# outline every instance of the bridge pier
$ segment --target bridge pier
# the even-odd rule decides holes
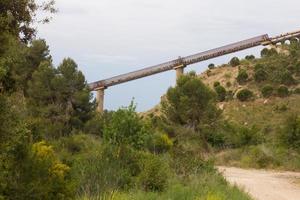
[[[105,88],[100,88],[96,89],[96,96],[97,108],[97,112],[102,113],[103,113],[104,109],[104,92]]]
[[[180,76],[184,74],[184,68],[187,66],[184,65],[180,65],[182,66],[175,67],[174,70],[176,70],[176,80],[178,80]]]

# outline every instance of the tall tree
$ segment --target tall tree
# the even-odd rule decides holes
[[[83,74],[79,71],[76,63],[72,59],[68,58],[61,63],[56,70],[49,62],[42,62],[37,71],[33,73],[32,79],[29,83],[28,94],[28,105],[36,131],[37,137],[39,132],[44,132],[48,136],[53,137],[57,137],[68,134],[72,131],[83,127],[86,122],[92,117],[94,104],[90,102],[91,98],[91,95],[89,91]],[[39,131],[41,127],[43,131]]]
[[[54,0],[44,1],[42,3],[38,3],[34,0],[0,0],[0,29],[2,33],[0,38],[0,42],[4,33],[10,34],[21,39],[22,41],[26,42],[31,41],[34,36],[36,31],[34,27],[33,28],[33,23],[37,21],[36,15],[38,10],[52,13],[57,12],[53,5],[55,4]],[[42,19],[43,22],[48,22],[50,18],[46,17],[46,18]]]
[[[189,73],[189,74],[181,76],[177,82],[176,86],[169,89],[167,93],[166,98],[162,103],[162,110],[167,119],[171,122],[189,127],[195,129],[200,126],[204,124],[208,124],[217,119],[220,113],[216,107],[216,97],[215,93],[204,84],[197,76],[194,72]]]

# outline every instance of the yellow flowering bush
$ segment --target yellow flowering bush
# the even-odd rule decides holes
[[[31,146],[31,150],[27,166],[30,166],[26,171],[30,176],[29,182],[25,185],[31,188],[32,193],[26,198],[31,199],[42,199],[46,200],[55,199],[71,199],[73,193],[69,178],[67,175],[70,169],[68,166],[60,162],[56,156],[54,150],[52,146],[47,144],[44,140],[40,142],[35,143]]]

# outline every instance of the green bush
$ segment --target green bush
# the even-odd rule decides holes
[[[215,67],[216,66],[212,63],[208,65],[209,70],[210,69],[214,69]]]
[[[112,117],[110,121],[104,128],[104,139],[110,143],[114,145],[122,146],[125,145],[131,146],[137,149],[142,148],[145,143],[145,137],[148,131],[143,122],[135,111],[135,107],[132,102],[129,107],[120,109],[113,113]]]
[[[274,109],[275,111],[280,112],[284,112],[288,110],[289,109],[287,104],[283,104],[285,103],[277,105],[276,105]]]
[[[215,84],[213,86],[215,87],[220,86],[220,83],[221,82],[217,81],[213,83]]]
[[[280,144],[284,145],[285,147],[293,149],[300,150],[300,117],[296,115],[292,115],[287,118],[287,119],[284,126],[278,134],[278,137],[277,137]]]
[[[141,167],[139,168],[143,169],[141,172],[138,177],[138,182],[141,187],[146,191],[162,191],[166,188],[168,184],[169,170],[168,166],[165,161],[164,161],[160,158],[157,156],[150,154],[144,157],[141,161]]]
[[[292,74],[291,72],[287,70],[284,70],[279,72],[276,78],[278,80],[279,80],[280,83],[286,85],[290,85],[295,84],[295,79],[294,79]]]
[[[300,88],[296,88],[295,90],[294,88],[294,94],[300,94]]]
[[[263,97],[267,98],[271,96],[272,96],[274,90],[273,86],[269,85],[267,85],[263,86],[263,88],[261,90],[261,94],[262,92]]]
[[[225,147],[227,145],[231,147],[237,148],[245,146],[256,145],[262,143],[264,140],[263,136],[260,131],[261,130],[253,126],[249,128],[249,127],[238,125],[233,123],[225,122],[221,130],[223,131],[224,143]]]
[[[237,98],[241,101],[246,101],[250,100],[253,96],[253,92],[248,89],[244,89],[240,90],[237,94]]]
[[[266,48],[264,48],[261,52],[261,57],[265,57],[269,55],[268,54],[269,50]]]
[[[217,122],[215,126],[211,126],[207,125],[203,127],[201,127],[201,135],[203,135],[206,142],[210,144],[213,147],[221,147],[224,145],[225,141],[225,136],[226,134],[222,128],[222,123],[224,122]]]
[[[245,70],[239,70],[238,77],[237,75],[236,79],[239,84],[243,84],[247,82],[249,76],[248,75],[247,71]]]
[[[264,66],[261,64],[256,64],[254,67],[255,72],[256,71],[262,69],[264,69]]]
[[[278,96],[283,98],[289,96],[289,89],[285,86],[281,85],[283,86],[280,86],[277,90],[277,94]]]
[[[277,55],[278,54],[276,50],[276,49],[273,48],[271,49],[264,48],[261,52],[261,57],[269,57],[275,55]]]
[[[84,127],[84,132],[88,134],[90,134],[97,135],[102,137],[103,135],[103,130],[106,124],[107,125],[109,123],[112,117],[113,112],[112,111],[108,112],[109,111],[105,111],[101,114],[96,113],[89,121],[87,121]]]
[[[215,92],[216,90],[218,100],[221,102],[223,102],[225,100],[226,96],[226,90],[223,86],[219,85],[215,87],[214,86]]]
[[[213,164],[210,162],[205,161],[201,154],[192,150],[186,149],[182,146],[178,146],[177,148],[173,148],[171,152],[171,158],[172,156],[171,163],[171,167],[178,176],[184,178],[184,179],[189,177],[190,175],[195,174],[201,174],[201,172],[206,171],[206,172],[213,171],[214,169]]]
[[[235,57],[234,57],[230,60],[229,64],[233,67],[237,67],[236,66],[240,65],[240,61],[239,58]]]
[[[188,126],[192,129],[196,129],[201,124],[209,123],[215,120],[220,116],[220,112],[216,106],[216,94],[209,87],[204,84],[200,78],[193,73],[189,73],[189,74],[181,76],[177,81],[177,86],[170,88],[167,92],[166,98],[162,102],[162,112],[168,121],[175,124],[181,125]]]
[[[168,136],[167,134],[163,134],[157,133],[150,137],[150,138],[148,142],[147,147],[151,152],[156,153],[162,153],[166,152],[171,149],[172,145],[173,147],[173,143],[172,141]]]
[[[21,199],[31,199],[35,200],[42,199],[48,200],[57,199],[70,199],[74,196],[73,190],[72,183],[69,176],[70,168],[66,165],[60,162],[57,158],[54,151],[52,146],[47,144],[43,141],[32,145],[31,150],[28,156],[26,161],[22,165],[24,170],[19,176],[19,188],[15,191],[16,193],[11,195],[23,195]]]
[[[264,168],[272,166],[277,166],[279,163],[273,156],[265,151],[264,152],[264,148],[257,146],[253,146],[248,149],[246,155],[243,156],[241,161],[243,165],[250,167],[259,168]]]
[[[237,146],[241,147],[244,146],[255,145],[260,144],[263,140],[263,139],[258,129],[254,127],[250,128],[244,127],[240,127],[237,132],[236,145]]]
[[[268,75],[265,70],[261,69],[259,69],[255,71],[254,78],[256,82],[262,82],[266,80],[267,80],[268,76]]]
[[[255,56],[253,55],[248,55],[244,58],[247,60],[254,60],[255,58]]]
[[[84,151],[81,155],[76,157],[72,164],[72,177],[76,180],[77,184],[77,195],[80,196],[85,195],[90,198],[97,196],[116,190],[127,190],[135,186],[137,177],[143,169],[140,163],[144,156],[142,152],[137,151],[131,148],[114,146],[109,144],[103,144],[102,146],[95,148],[91,151]]]

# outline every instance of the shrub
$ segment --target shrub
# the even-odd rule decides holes
[[[256,168],[265,168],[269,166],[271,166],[278,165],[278,161],[274,159],[275,158],[271,155],[267,154],[267,153],[262,147],[258,146],[253,146],[246,150],[249,151],[245,154],[248,156],[244,156],[242,159],[242,162],[244,165]]]
[[[250,128],[244,127],[240,127],[238,130],[236,145],[241,147],[243,146],[252,145],[256,145],[261,143],[262,141],[262,137],[259,132],[255,127]]]
[[[175,173],[181,177],[186,178],[190,176],[192,174],[196,174],[200,173],[204,171],[213,171],[213,167],[212,163],[205,161],[205,160],[202,156],[202,155],[192,150],[185,149],[183,146],[179,146],[181,147],[173,148],[173,149],[171,153],[172,160],[171,161],[171,166]]]
[[[109,144],[105,144],[96,150],[85,152],[75,160],[72,167],[73,177],[75,177],[78,183],[77,193],[80,195],[84,194],[90,197],[96,196],[100,194],[114,190],[121,189],[127,189],[131,187],[135,184],[135,178],[140,172],[139,162],[142,156],[139,152],[135,151],[131,148],[121,147],[114,146]]]
[[[263,142],[263,137],[258,128],[254,127],[254,126],[249,128],[245,126],[241,126],[233,123],[225,122],[222,128],[224,131],[223,136],[224,134],[225,140],[225,145],[228,145],[237,148],[245,146],[255,145],[259,144]]]
[[[241,101],[246,101],[250,100],[253,96],[253,92],[248,89],[244,89],[240,90],[237,94],[237,98]]]
[[[216,81],[216,83],[215,81],[213,86],[215,87],[220,86],[220,82]]]
[[[261,90],[261,92],[264,98],[265,97],[266,98],[271,96],[273,94],[274,88],[270,85],[265,85]]]
[[[265,70],[261,69],[259,69],[255,71],[254,77],[256,82],[262,82],[266,80],[267,80],[268,75]]]
[[[248,78],[248,75],[246,70],[239,70],[239,71],[238,75],[236,79],[239,84],[243,84],[247,82]]]
[[[265,57],[269,55],[268,54],[269,50],[266,48],[264,48],[261,52],[261,57]]]
[[[291,72],[287,70],[283,70],[285,71],[281,72],[279,77],[278,78],[280,79],[280,83],[283,84],[287,85],[291,85],[295,83],[295,79],[293,77]]]
[[[216,95],[214,91],[213,91],[202,82],[201,79],[194,74],[188,74],[182,76],[178,79],[176,87],[170,88],[167,92],[166,99],[162,101],[162,111],[164,115],[169,122],[181,125],[188,126],[192,129],[197,129],[199,124],[208,123],[212,121],[217,119],[220,115],[220,111],[216,108]]]
[[[28,156],[26,161],[22,165],[24,170],[19,176],[19,186],[20,186],[16,192],[23,195],[23,199],[43,199],[47,200],[56,199],[72,199],[73,194],[70,177],[68,176],[70,169],[68,166],[60,162],[57,158],[54,151],[52,146],[50,146],[43,141],[41,141],[32,145],[31,150]]]
[[[145,191],[162,191],[167,187],[168,181],[168,176],[169,170],[167,164],[157,156],[150,154],[146,155],[144,159],[142,159],[140,168],[144,170],[139,174],[138,178],[138,182],[142,187]]]
[[[284,112],[288,110],[288,105],[284,104],[278,104],[280,105],[276,105],[274,109],[275,111],[280,112]]]
[[[172,141],[168,136],[167,134],[163,134],[155,133],[150,139],[150,140],[147,145],[149,150],[154,153],[162,153],[166,152],[171,149],[172,145],[173,147],[173,143]]]
[[[296,88],[294,91],[294,94],[300,94],[300,88]]]
[[[226,90],[223,86],[219,85],[214,88],[217,94],[217,97],[220,102],[224,101],[226,97]]]
[[[255,56],[253,55],[248,55],[244,58],[247,60],[254,60],[255,58]]]
[[[271,49],[264,48],[261,52],[261,57],[267,57],[271,56],[276,55],[278,54],[276,50],[276,49],[273,48]]]
[[[240,65],[240,61],[239,58],[235,57],[234,57],[230,60],[229,64],[233,67],[237,67],[236,66]]]
[[[255,72],[256,71],[264,68],[265,67],[261,64],[256,64],[254,67]]]
[[[103,132],[104,126],[108,124],[112,117],[113,111],[105,111],[101,114],[96,114],[85,124],[84,131],[86,133],[101,136],[101,137],[103,136]]]
[[[288,117],[283,128],[282,129],[279,133],[277,138],[278,138],[279,143],[283,145],[288,148],[297,149],[295,150],[300,150],[300,117],[296,115],[292,115]]]
[[[209,70],[210,69],[214,69],[215,67],[216,66],[212,63],[208,65]]]
[[[277,94],[278,96],[284,98],[282,97],[287,97],[289,94],[289,89],[285,86],[281,85],[283,86],[280,86],[277,90]]]
[[[137,149],[139,149],[144,145],[146,132],[148,131],[146,127],[144,126],[143,122],[135,111],[135,107],[133,103],[133,101],[128,108],[122,108],[113,113],[113,114],[109,124],[104,127],[104,139],[110,143],[117,146],[128,145],[133,147]]]

